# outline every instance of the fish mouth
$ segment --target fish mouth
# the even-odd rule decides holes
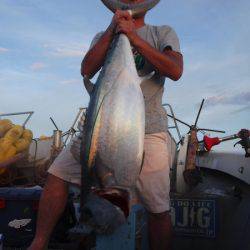
[[[160,1],[161,0],[145,0],[144,2],[140,3],[125,3],[120,0],[101,0],[105,6],[115,13],[117,9],[124,10],[131,10],[132,16],[137,16],[146,12],[156,6]]]
[[[99,189],[93,188],[87,198],[86,202],[83,206],[81,210],[81,222],[85,225],[92,229],[92,230],[98,234],[112,234],[117,228],[126,223],[126,219],[129,214],[129,196],[128,191],[118,187],[108,187],[110,188]]]
[[[100,197],[105,199],[112,203],[114,205],[120,208],[123,213],[124,213],[125,217],[128,217],[129,213],[129,194],[127,190],[117,187],[108,187],[106,188],[93,190],[93,193]]]

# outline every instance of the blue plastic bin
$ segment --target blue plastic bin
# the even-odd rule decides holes
[[[0,232],[4,237],[4,245],[9,246],[25,246],[29,244],[32,240],[34,236],[35,232],[36,220],[39,200],[41,195],[42,189],[34,188],[0,188]]]

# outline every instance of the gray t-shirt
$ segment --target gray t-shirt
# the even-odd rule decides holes
[[[164,88],[165,77],[156,72],[155,74],[150,80],[146,80],[141,83],[141,88],[144,96],[145,104],[146,125],[145,130],[146,134],[149,134],[167,131],[167,115],[166,111],[162,106],[162,99]],[[175,32],[171,27],[166,25],[162,26],[156,26],[146,25],[136,30],[137,34],[144,40],[148,42],[151,46],[162,52],[168,47],[177,52],[181,53],[180,49],[179,40]],[[133,50],[136,65],[139,76],[145,76],[155,70],[153,66],[132,48]],[[91,44],[90,49],[94,46],[100,38],[104,32],[99,32],[94,38]]]

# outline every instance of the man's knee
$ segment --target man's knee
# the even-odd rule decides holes
[[[55,174],[48,173],[47,179],[46,182],[46,186],[48,182],[50,185],[51,183],[54,184],[63,185],[67,185],[67,182],[64,180],[54,175]]]

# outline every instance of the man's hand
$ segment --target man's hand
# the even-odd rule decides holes
[[[81,69],[81,73],[83,77],[87,76],[90,80],[98,71],[103,65],[109,48],[111,43],[112,43],[114,36],[116,33],[117,24],[121,18],[125,18],[129,13],[126,11],[117,10],[112,19],[111,23],[95,45],[88,51],[84,58],[82,62]]]
[[[117,10],[115,14],[109,27],[110,30],[117,34],[122,33],[124,34],[130,39],[134,38],[135,34],[136,36],[136,31],[134,21],[132,17],[128,11]]]
[[[110,24],[108,28],[108,30],[111,30],[114,34],[116,31],[116,30],[119,20],[123,18],[123,19],[128,17],[126,16],[130,14],[127,11],[117,10],[114,15]]]
[[[120,13],[120,17],[117,22],[116,31],[117,34],[123,33],[124,34],[128,37],[129,40],[132,40],[137,34],[136,35],[136,30],[133,18],[132,17],[129,13],[128,11],[122,11],[122,13]]]

